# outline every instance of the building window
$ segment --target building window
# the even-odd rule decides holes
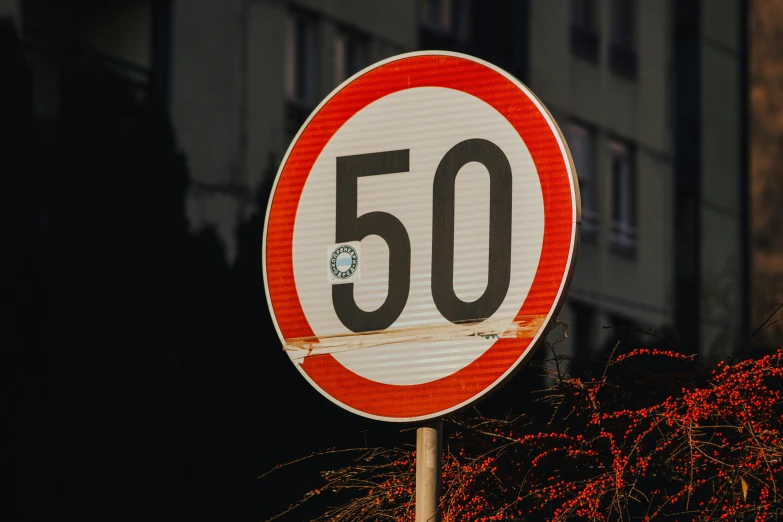
[[[334,41],[334,64],[335,84],[339,84],[366,66],[368,62],[367,42],[367,38],[354,32],[343,30],[339,30]]]
[[[291,12],[288,16],[286,24],[285,88],[288,101],[307,106],[313,106],[315,97],[316,73],[316,33],[314,20],[305,14]]]
[[[597,63],[599,58],[599,49],[600,45],[599,38],[597,10],[597,5],[596,0],[571,0],[571,29],[570,40],[572,52],[576,55],[580,57],[591,61]]]
[[[472,32],[471,21],[472,17],[471,14],[472,0],[421,0],[422,12],[422,20],[425,26],[443,33],[451,35],[460,41],[466,41],[470,40]]]
[[[610,67],[616,73],[629,78],[636,78],[638,71],[638,63],[636,41],[636,9],[635,0],[612,0],[611,7],[611,23],[610,54]]]
[[[288,15],[286,22],[285,71],[286,114],[285,129],[289,140],[293,138],[312,110],[315,104],[316,96],[317,65],[316,56],[317,36],[315,19],[303,13],[291,11]]]
[[[636,254],[637,240],[636,177],[634,166],[634,153],[630,145],[616,141],[611,141],[609,145],[610,169],[612,184],[612,213],[610,237],[610,244],[613,250],[619,253],[632,256]]]
[[[578,178],[581,198],[582,219],[581,232],[581,239],[588,242],[595,242],[598,236],[599,224],[599,216],[597,200],[597,183],[595,177],[595,132],[590,127],[576,123],[570,123],[566,129],[566,137]]]

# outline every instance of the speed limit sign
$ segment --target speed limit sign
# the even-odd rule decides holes
[[[476,401],[509,378],[531,354],[563,302],[575,262],[579,234],[580,212],[578,185],[568,148],[553,118],[532,92],[508,73],[482,60],[456,53],[428,51],[398,55],[365,68],[334,90],[312,113],[290,145],[277,174],[267,210],[263,242],[263,267],[268,303],[283,347],[302,375],[323,395],[348,411],[377,420],[400,422],[425,420],[452,412]]]

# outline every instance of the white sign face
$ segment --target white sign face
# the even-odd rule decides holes
[[[304,376],[330,400],[360,415],[387,421],[412,421],[435,417],[468,405],[505,380],[529,354],[564,297],[578,238],[578,191],[567,148],[556,125],[539,101],[517,79],[484,62],[455,53],[423,52],[398,56],[371,66],[341,85],[317,108],[291,145],[279,172],[268,209],[264,241],[264,272],[269,302],[285,350]]]

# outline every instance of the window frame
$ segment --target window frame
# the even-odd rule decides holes
[[[599,63],[600,55],[600,20],[598,7],[599,3],[595,0],[571,0],[570,5],[570,45],[572,53],[578,57],[591,62],[595,64]],[[580,16],[580,13],[585,14],[585,16]]]
[[[471,12],[474,0],[420,0],[420,7],[421,23],[425,28],[450,37],[459,42],[469,42],[472,38]]]
[[[612,196],[611,203],[610,230],[609,240],[611,249],[617,253],[629,257],[635,257],[638,246],[638,191],[636,157],[635,147],[630,142],[615,138],[611,138],[607,144],[608,160]],[[624,173],[619,173],[619,180],[616,165],[617,158],[624,158]]]
[[[314,16],[297,9],[289,9],[286,18],[285,41],[285,58],[284,87],[287,102],[302,107],[313,108],[315,104],[318,78],[317,58],[318,46],[318,31],[317,20]]]
[[[636,79],[638,75],[638,0],[611,0],[609,43],[609,64],[612,72],[628,79]],[[618,27],[622,29],[618,33]]]
[[[566,138],[576,172],[580,190],[582,215],[581,240],[590,243],[597,243],[600,229],[600,217],[598,187],[599,188],[597,162],[597,133],[595,127],[577,120],[572,120],[567,123],[565,130]],[[580,147],[579,140],[583,140],[581,144],[585,148]]]
[[[338,26],[333,41],[333,51],[334,65],[333,70],[334,80],[334,84],[338,85],[361,70],[369,64],[369,37],[366,35],[354,30]]]

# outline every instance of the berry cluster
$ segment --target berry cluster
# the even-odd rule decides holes
[[[713,369],[704,368],[695,357],[677,352],[644,348],[613,356],[602,375],[596,378],[561,376],[542,398],[551,412],[545,423],[527,415],[491,418],[472,412],[446,418],[442,473],[441,509],[443,522],[510,520],[589,520],[593,521],[648,520],[768,520],[783,515],[783,461],[783,351],[733,364],[721,363]],[[324,515],[324,520],[415,520],[415,453],[402,448],[366,451],[356,462],[344,468],[323,473],[327,490],[351,490],[356,494]]]

